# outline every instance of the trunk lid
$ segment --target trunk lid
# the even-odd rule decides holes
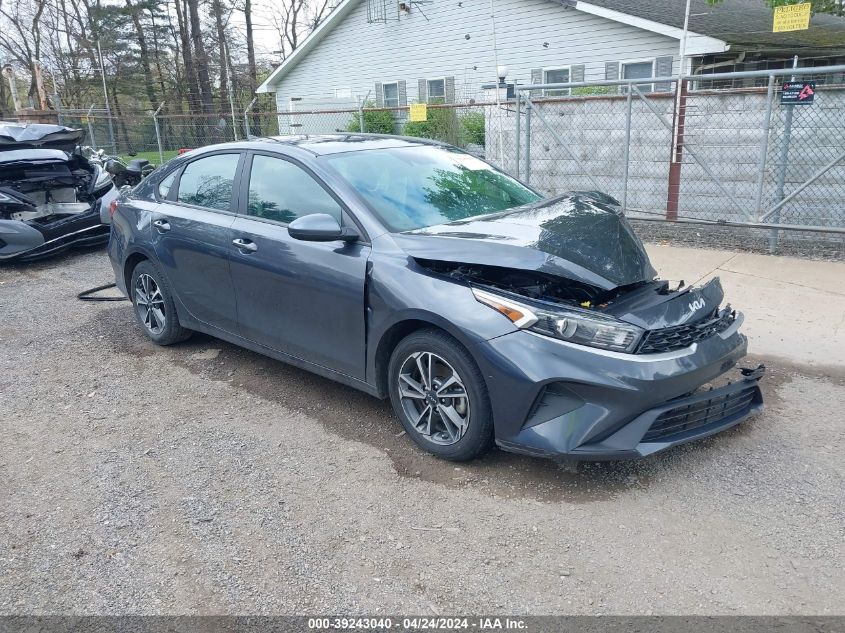
[[[0,123],[0,152],[5,152],[11,150],[44,149],[60,150],[69,153],[73,152],[75,148],[84,137],[84,131],[57,125],[45,124],[32,124]]]

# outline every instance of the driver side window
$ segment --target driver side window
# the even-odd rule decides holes
[[[329,214],[341,223],[342,208],[313,177],[297,165],[281,159],[259,155],[253,157],[249,180],[248,203],[248,215],[263,218],[287,224],[299,217],[319,213]]]

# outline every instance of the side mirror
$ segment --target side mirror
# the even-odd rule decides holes
[[[350,227],[341,227],[337,220],[329,214],[317,213],[297,218],[288,225],[288,230],[291,237],[298,240],[320,242],[342,241],[349,242],[356,241],[359,237],[358,231]]]

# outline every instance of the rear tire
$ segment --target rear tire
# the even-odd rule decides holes
[[[163,275],[151,261],[146,260],[139,263],[132,272],[130,292],[135,317],[147,336],[155,343],[162,346],[171,345],[188,339],[193,333],[180,325],[172,294]]]
[[[493,445],[493,417],[487,389],[482,374],[466,349],[456,340],[442,331],[428,329],[414,332],[401,341],[393,352],[388,368],[388,381],[390,398],[395,412],[409,436],[423,449],[439,457],[454,461],[470,460],[486,452]]]

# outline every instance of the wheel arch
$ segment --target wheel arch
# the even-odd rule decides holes
[[[388,388],[388,368],[391,355],[399,342],[414,332],[425,329],[438,330],[457,340],[464,348],[478,366],[478,362],[472,351],[472,342],[465,333],[442,317],[431,313],[416,313],[397,320],[385,329],[379,337],[372,356],[371,365],[379,398],[385,398],[389,395]]]
[[[132,274],[137,265],[143,261],[149,261],[150,257],[146,254],[140,251],[135,251],[128,255],[124,262],[123,273],[123,278],[128,296],[131,298],[132,287],[131,289]]]

